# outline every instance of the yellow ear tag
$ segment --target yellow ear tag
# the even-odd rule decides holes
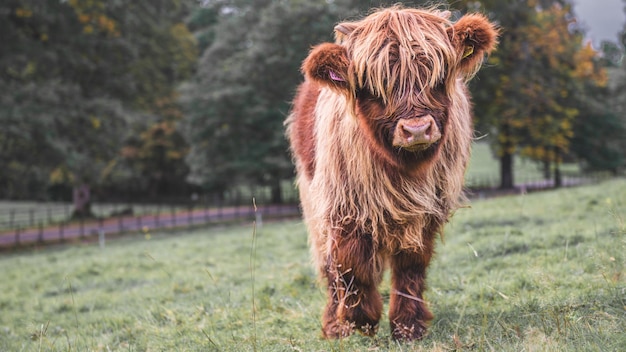
[[[464,59],[473,54],[474,50],[474,46],[472,45],[467,45],[465,48],[462,58]]]

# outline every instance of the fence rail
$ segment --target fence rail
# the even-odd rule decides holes
[[[563,173],[561,179],[562,180],[561,187],[570,187],[596,183],[615,177],[615,175],[609,172],[596,172],[587,174],[573,173]],[[537,176],[516,176],[515,181],[515,188],[531,191],[536,190],[540,190],[556,188],[554,179],[547,179]],[[465,186],[471,191],[495,189],[499,187],[500,183],[500,178],[492,174],[476,175],[466,177]]]
[[[67,215],[66,204],[55,208],[43,207],[43,210],[32,208],[17,216],[18,212],[8,211],[9,215],[8,225],[3,223],[4,228],[0,229],[0,248],[6,248],[50,242],[60,242],[86,238],[104,234],[116,234],[136,232],[147,232],[155,230],[180,229],[187,229],[211,224],[291,217],[300,215],[300,211],[298,205],[272,205],[214,206],[191,204],[187,206],[174,205],[138,206],[138,214],[135,214],[132,206],[120,207],[109,207],[115,214],[116,210],[119,215],[110,217],[82,218],[72,220],[68,217],[55,221],[55,214]]]

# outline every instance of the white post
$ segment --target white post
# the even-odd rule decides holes
[[[261,212],[257,211],[255,214],[255,221],[257,230],[259,230],[261,229],[263,225],[262,214]]]
[[[101,249],[104,249],[105,247],[105,233],[103,229],[99,229],[99,245]]]

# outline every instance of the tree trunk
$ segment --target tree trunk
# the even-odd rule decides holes
[[[514,150],[511,139],[511,128],[509,124],[505,121],[503,121],[501,127],[502,141],[503,141],[501,146],[502,154],[500,158],[500,189],[514,189],[513,161],[513,155],[512,150]]]
[[[551,178],[551,172],[550,168],[551,164],[549,160],[545,159],[543,162],[543,175],[545,180],[550,180]]]
[[[281,184],[280,179],[276,179],[272,184],[271,189],[271,198],[272,204],[281,204],[282,202],[282,195]]]
[[[561,163],[560,157],[560,153],[558,148],[555,148],[555,159],[554,166],[555,164],[554,173],[554,184],[555,188],[560,188],[562,185],[562,177],[560,169],[560,161]]]
[[[500,189],[510,189],[514,188],[513,167],[513,155],[505,151],[503,155],[501,156],[500,161],[500,182],[501,180]]]
[[[90,186],[86,184],[82,184],[73,187],[73,201],[74,209],[72,217],[78,218],[82,218],[89,217],[93,216],[91,209]]]
[[[554,184],[555,188],[559,188],[562,187],[562,176],[560,170],[559,163],[555,163],[554,178]]]

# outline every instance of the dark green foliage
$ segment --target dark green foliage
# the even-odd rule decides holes
[[[602,87],[587,86],[585,91],[587,95],[581,98],[578,106],[580,114],[574,125],[574,136],[572,142],[572,153],[582,161],[584,168],[591,170],[606,170],[616,173],[626,167],[626,114],[626,85],[625,81],[626,71],[623,60],[624,50],[615,43],[602,42],[602,56],[598,60],[601,65],[606,68],[608,79],[606,86]]]
[[[572,141],[572,152],[584,162],[583,166],[587,169],[595,171],[600,170],[607,170],[617,173],[619,169],[626,166],[626,144],[623,139],[626,134],[626,129],[623,121],[614,113],[605,109],[604,113],[600,112],[591,112],[582,119],[578,120],[575,129],[575,135]]]
[[[130,132],[147,128],[147,122],[168,118],[163,112],[161,101],[172,96],[174,83],[190,76],[197,56],[195,42],[182,21],[190,9],[189,1],[166,0],[121,2],[76,0],[62,1],[8,0],[0,5],[0,38],[3,44],[0,53],[0,94],[2,101],[0,109],[0,146],[2,153],[0,168],[10,171],[0,176],[0,197],[29,198],[45,198],[45,189],[55,185],[75,186],[100,184]]]
[[[271,2],[267,1],[241,2],[233,1],[230,13],[221,16],[213,31],[217,36],[201,57],[196,77],[183,91],[188,119],[189,134],[192,145],[192,152],[189,159],[194,179],[209,189],[220,190],[240,184],[270,185],[277,189],[280,180],[291,177],[291,167],[283,134],[282,123],[290,107],[289,102],[300,79],[299,66],[311,46],[318,42],[331,40],[332,28],[336,19],[325,2],[318,1],[306,2]]]

